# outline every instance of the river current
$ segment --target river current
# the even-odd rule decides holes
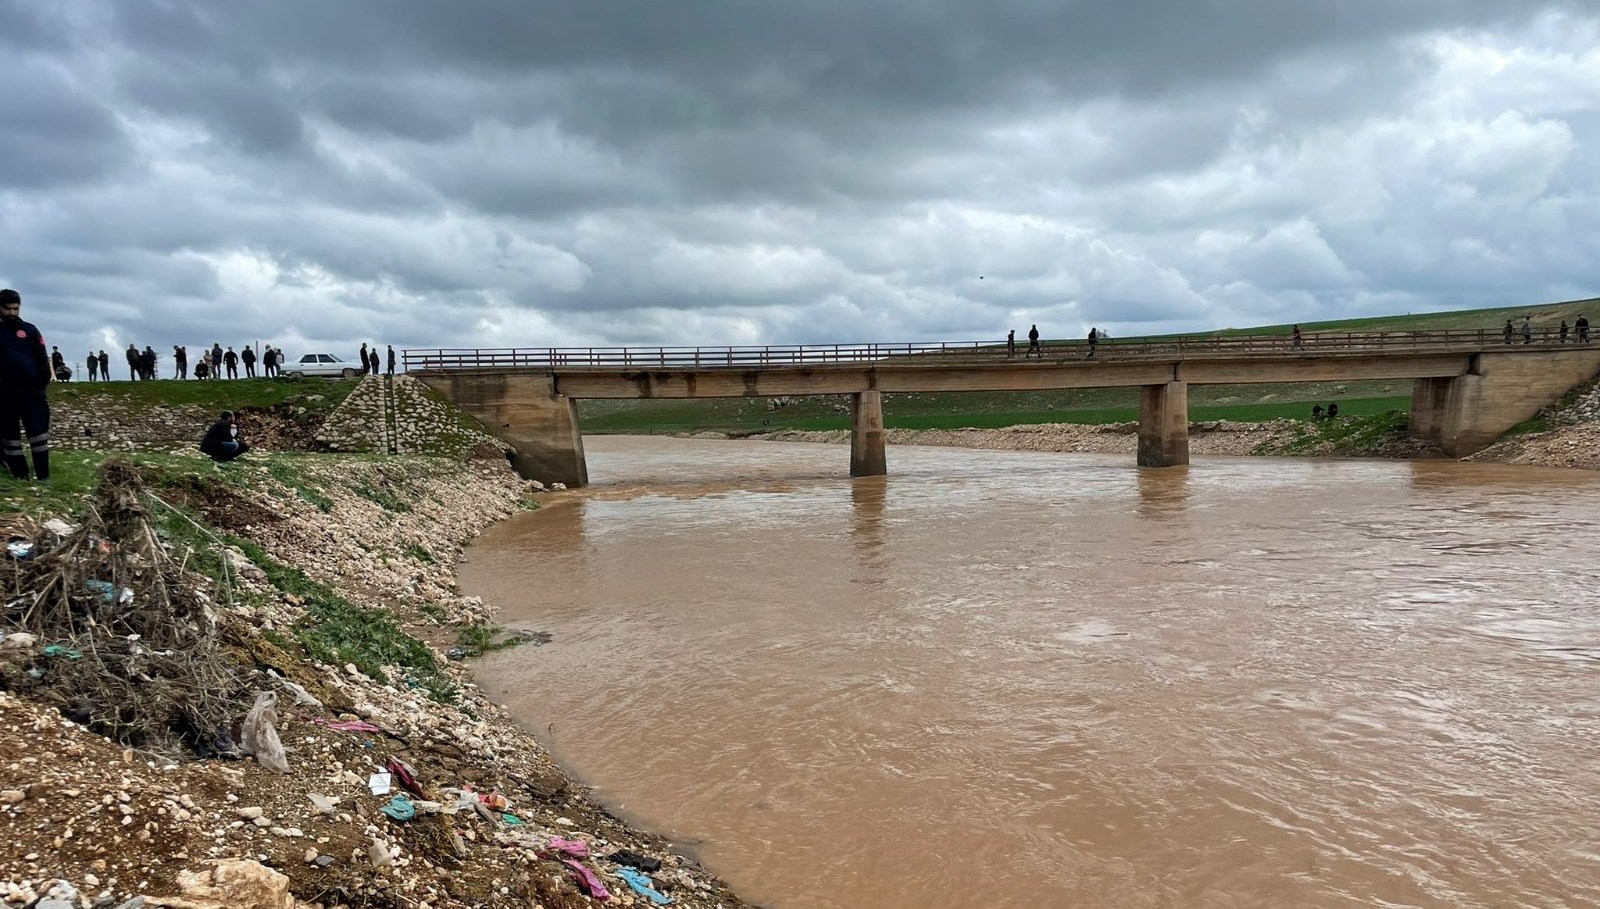
[[[494,653],[478,667],[481,682],[615,810],[684,844],[748,899],[779,909],[941,907],[1542,907],[1600,906],[1600,594],[1596,594],[1600,478],[1587,473],[1443,462],[1216,459],[1159,471],[1135,469],[1129,457],[891,447],[889,478],[849,479],[846,447],[598,436],[586,440],[593,487],[491,529],[468,553],[461,584],[498,607],[504,623],[553,633],[552,643]]]

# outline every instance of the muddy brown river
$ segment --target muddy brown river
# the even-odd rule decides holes
[[[850,480],[843,446],[601,437],[586,440],[594,487],[494,528],[468,553],[462,587],[496,604],[506,624],[552,632],[552,643],[497,653],[481,663],[478,677],[613,809],[682,843],[750,900],[779,909],[914,907],[1542,907],[1600,907],[1600,478],[1586,473],[1459,463],[1224,459],[1143,472],[1126,457],[891,447],[889,478]]]

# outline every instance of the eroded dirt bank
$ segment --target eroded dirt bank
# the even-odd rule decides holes
[[[687,906],[741,906],[726,888],[662,841],[609,816],[473,683],[463,667],[439,651],[470,652],[496,638],[482,603],[456,593],[453,566],[463,546],[484,528],[530,505],[531,489],[497,460],[282,455],[218,470],[202,459],[164,454],[161,464],[144,466],[145,490],[116,508],[96,499],[95,511],[118,519],[46,531],[35,517],[10,516],[10,535],[35,543],[28,562],[12,560],[0,649],[0,902],[41,907],[117,907],[139,896],[147,907],[573,907],[593,904],[607,891],[621,906],[649,902],[625,877]],[[103,657],[83,650],[86,641],[140,662],[155,684],[182,689],[183,680],[160,677],[161,657],[120,632],[154,594],[153,575],[192,610],[181,619],[226,656],[213,697],[232,703],[229,727],[200,735],[145,729],[133,748],[96,733],[116,704],[61,704],[59,680]],[[17,600],[53,601],[18,584],[76,538],[109,570],[147,529],[161,544],[121,564],[127,596],[80,596],[76,577],[54,601],[101,617],[94,629],[62,613],[80,635],[64,642],[25,632]],[[274,773],[271,752],[257,741],[257,759],[218,758],[238,741],[245,712],[259,694],[271,691],[287,770]],[[170,536],[176,517],[196,521],[192,538]],[[209,551],[219,572],[204,574]],[[402,628],[434,642],[430,649]]]

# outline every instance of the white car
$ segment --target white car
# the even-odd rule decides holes
[[[293,377],[314,376],[332,376],[353,377],[359,375],[364,371],[361,367],[329,354],[305,354],[296,362],[283,363],[280,367],[284,375]]]

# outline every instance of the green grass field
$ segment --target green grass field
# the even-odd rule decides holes
[[[292,397],[312,412],[328,411],[342,403],[361,379],[319,378],[284,378],[189,381],[161,380],[145,382],[120,381],[100,382],[52,382],[48,388],[52,401],[68,403],[95,396],[136,407],[202,405],[209,410],[264,408],[282,404]],[[317,400],[304,399],[319,396]]]

